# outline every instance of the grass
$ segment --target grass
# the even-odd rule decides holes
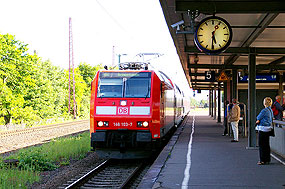
[[[27,188],[27,185],[31,184],[40,180],[39,174],[38,172],[34,172],[27,170],[20,170],[15,168],[11,169],[7,169],[4,168],[0,169],[0,188],[6,188],[4,189],[15,188]]]
[[[68,165],[71,159],[80,159],[84,158],[86,154],[90,149],[90,136],[89,132],[85,132],[76,136],[63,138],[54,139],[49,143],[44,144],[40,146],[22,149],[4,159],[15,159],[19,160],[17,168],[10,168],[6,166],[3,162],[4,158],[2,157],[0,162],[0,188],[25,188],[29,185],[40,180],[40,172],[43,171],[53,170],[61,166]]]

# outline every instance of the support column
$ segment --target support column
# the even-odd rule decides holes
[[[209,89],[208,101],[209,109],[209,116],[211,116],[211,90]]]
[[[225,118],[226,120],[225,114],[226,116],[227,105],[226,101],[228,101],[228,96],[227,91],[228,93],[228,89],[227,86],[228,88],[227,83],[229,81],[226,81],[223,83],[224,87],[224,107],[223,105],[224,109],[224,122],[226,121]]]
[[[213,113],[214,119],[216,119],[217,105],[216,100],[217,96],[216,95],[216,84],[214,87],[214,97],[213,101],[214,105],[214,112]]]
[[[237,100],[237,71],[238,70],[234,69],[232,71],[232,83],[233,81],[232,86],[232,98],[236,98]]]
[[[231,87],[231,81],[230,80],[226,82],[227,84],[227,99],[229,102],[230,103],[232,98]]]
[[[221,123],[221,89],[220,82],[218,82],[218,111],[217,122],[220,123]]]
[[[281,103],[280,101],[281,105],[285,102],[283,102],[283,74],[280,75],[279,73],[279,89],[278,93],[281,97]],[[273,100],[275,100],[274,98]]]
[[[210,107],[211,111],[210,109],[211,113],[210,115],[211,115],[212,118],[213,116],[213,91],[211,88],[210,93],[210,99],[211,109]]]
[[[248,127],[249,131],[248,138],[248,149],[252,148],[256,148],[256,134],[255,130],[256,114],[256,55],[254,54],[249,54],[249,59],[248,70],[249,74],[248,91],[248,117],[249,123]],[[250,51],[251,53],[254,49],[255,48],[250,48]]]

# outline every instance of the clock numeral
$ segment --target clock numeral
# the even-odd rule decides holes
[[[206,45],[206,48],[208,48],[208,45]]]
[[[228,41],[224,40],[222,41],[226,42]]]
[[[199,42],[202,44],[204,41]]]
[[[219,43],[219,47],[223,47],[220,45]]]
[[[202,35],[197,35],[200,36],[204,36]]]
[[[212,20],[212,25],[214,25],[214,20]]]
[[[220,22],[217,24],[220,25],[222,23]]]
[[[225,34],[223,35],[230,35],[227,33]]]
[[[201,28],[199,29],[203,30],[205,29]]]
[[[225,27],[222,29],[226,29],[226,25]]]
[[[206,21],[205,24],[206,25],[208,26],[208,23]]]

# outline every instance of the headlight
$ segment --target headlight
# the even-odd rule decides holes
[[[143,121],[139,121],[138,123],[137,121],[137,127],[148,127],[149,125],[147,121],[141,122]]]
[[[121,107],[122,106],[126,106],[127,105],[127,101],[123,100],[121,101],[120,102]]]
[[[143,123],[141,122],[137,122],[137,127],[142,127]]]
[[[104,125],[103,121],[100,121],[96,124],[100,127],[102,127]]]
[[[103,123],[103,121],[99,121],[97,124],[98,127],[103,127],[101,126],[108,127],[109,126],[109,122],[108,121],[104,121]]]
[[[145,127],[148,127],[148,122],[146,121],[144,121],[142,125]]]

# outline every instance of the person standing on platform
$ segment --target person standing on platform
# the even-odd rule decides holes
[[[230,141],[233,142],[238,142],[238,123],[240,119],[240,107],[239,107],[237,99],[232,99],[233,106],[232,107],[229,113],[229,121],[231,124],[233,132],[234,139]]]
[[[278,95],[274,98],[277,100],[273,103],[272,108],[275,120],[280,120],[282,121],[283,116],[283,112],[284,108],[282,107],[280,101],[281,103],[281,97],[282,96]]]
[[[261,165],[269,164],[270,162],[271,157],[270,156],[270,145],[269,140],[270,132],[272,129],[273,112],[271,108],[272,103],[272,99],[270,97],[266,97],[263,102],[265,108],[261,110],[261,111],[257,117],[256,125],[257,123],[256,130],[258,131],[258,135],[259,153],[260,161],[256,164]]]

